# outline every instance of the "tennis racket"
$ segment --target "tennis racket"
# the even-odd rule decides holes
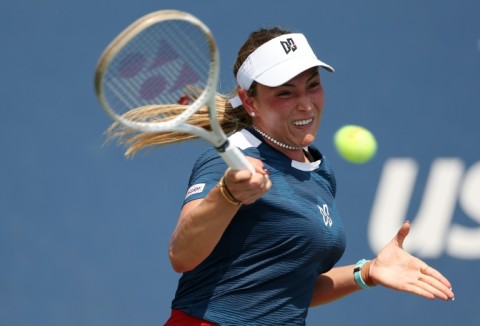
[[[214,38],[209,28],[198,19],[190,14],[175,10],[163,10],[151,13],[138,19],[115,38],[103,52],[96,66],[95,79],[95,92],[104,111],[115,120],[126,127],[136,131],[149,133],[168,132],[181,132],[193,134],[205,140],[215,147],[222,159],[233,169],[247,169],[254,173],[253,167],[238,148],[230,144],[217,119],[215,98],[219,71],[219,55]],[[188,123],[188,119],[194,114],[207,106],[211,131]],[[156,107],[176,107],[180,104],[189,104],[181,110],[173,110],[141,119],[132,114],[140,109],[154,111]]]

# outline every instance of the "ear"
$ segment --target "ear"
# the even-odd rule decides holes
[[[254,98],[250,96],[248,96],[247,91],[246,91],[243,89],[239,89],[238,91],[238,95],[242,102],[242,104],[245,109],[250,116],[251,114],[251,113],[256,111],[255,105]]]

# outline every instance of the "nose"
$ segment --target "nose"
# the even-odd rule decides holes
[[[300,97],[298,102],[297,104],[297,108],[298,110],[307,111],[311,111],[313,108],[313,104],[311,100],[308,96],[305,95]]]

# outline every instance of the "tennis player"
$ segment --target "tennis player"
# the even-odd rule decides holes
[[[454,296],[449,281],[439,272],[402,249],[403,241],[409,232],[410,224],[406,222],[391,241],[371,260],[361,259],[348,266],[335,267],[345,250],[345,231],[335,203],[336,186],[335,175],[328,161],[313,144],[320,126],[325,99],[320,76],[320,68],[333,73],[333,68],[317,58],[304,35],[273,28],[260,30],[251,34],[239,52],[233,71],[239,85],[232,96],[218,94],[218,116],[232,143],[241,149],[253,164],[257,173],[229,169],[213,148],[208,150],[195,162],[178,222],[171,238],[169,256],[174,270],[182,273],[172,305],[172,313],[165,325],[304,325],[309,307],[327,303],[358,291],[378,285],[432,299],[452,300]],[[183,140],[182,134],[170,133],[162,135],[145,134],[131,141],[130,154],[144,148]]]

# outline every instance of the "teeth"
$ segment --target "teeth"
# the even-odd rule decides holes
[[[296,120],[293,124],[296,126],[301,126],[306,125],[312,122],[313,119],[311,118],[309,119],[297,121]]]

